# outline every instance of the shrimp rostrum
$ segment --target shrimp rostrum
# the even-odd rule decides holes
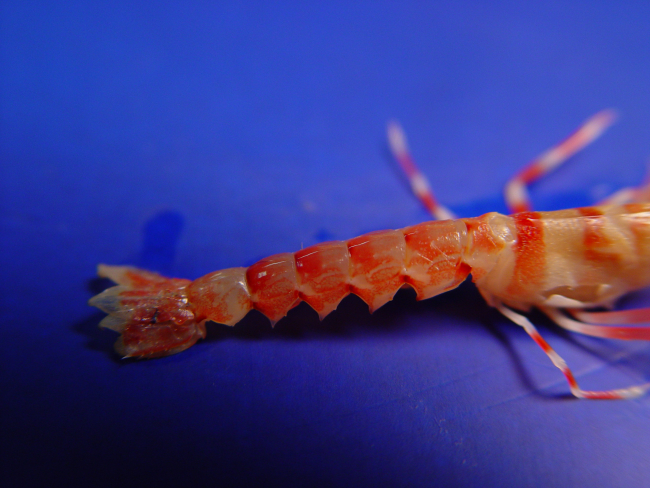
[[[506,200],[515,213],[508,216],[493,212],[479,217],[453,219],[450,211],[436,202],[426,180],[410,156],[404,134],[396,123],[388,124],[389,145],[411,183],[414,192],[437,219],[401,229],[372,232],[346,241],[324,242],[293,253],[281,253],[261,260],[247,268],[231,268],[210,273],[193,281],[170,278],[132,267],[99,265],[98,273],[118,284],[93,297],[89,303],[109,314],[100,324],[121,334],[115,350],[126,357],[159,357],[183,351],[206,336],[206,321],[233,326],[252,309],[259,310],[274,324],[302,301],[307,302],[322,319],[336,308],[343,298],[352,293],[366,302],[372,312],[391,300],[400,287],[412,287],[421,301],[455,288],[470,276],[487,302],[526,331],[565,375],[572,393],[579,398],[604,399],[631,398],[644,394],[650,384],[605,391],[582,391],[567,364],[548,344],[523,314],[535,306],[563,328],[595,337],[650,341],[650,328],[631,325],[650,321],[650,309],[619,311],[592,311],[588,309],[609,308],[624,294],[650,285],[650,203],[645,203],[646,187],[621,190],[601,206],[546,212],[532,212],[529,207],[526,186],[555,167],[597,137],[614,120],[612,111],[603,111],[586,121],[575,133],[534,160],[506,185]]]

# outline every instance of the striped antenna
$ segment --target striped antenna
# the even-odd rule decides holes
[[[617,118],[617,113],[611,109],[606,109],[594,115],[584,122],[578,129],[557,145],[543,153],[526,166],[507,183],[505,190],[505,199],[508,207],[512,213],[531,211],[531,206],[528,193],[527,186],[553,170],[562,164],[569,158],[597,139],[606,129],[614,123]]]
[[[387,126],[387,136],[390,149],[409,181],[412,191],[422,204],[431,214],[436,220],[448,220],[456,217],[449,209],[437,202],[434,196],[429,183],[425,176],[419,169],[415,163],[410,153],[405,133],[397,121],[390,121]]]

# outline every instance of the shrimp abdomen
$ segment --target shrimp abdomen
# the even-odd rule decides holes
[[[470,270],[463,260],[467,239],[466,225],[461,221],[438,222],[427,222],[399,230],[376,231],[345,241],[324,242],[301,250],[295,253],[283,253],[264,258],[248,268],[233,268],[212,273],[198,279],[189,286],[189,298],[197,316],[227,325],[234,325],[251,309],[257,309],[269,318],[273,324],[283,317],[301,301],[305,301],[323,318],[337,308],[342,299],[352,292],[363,299],[372,312],[387,303],[405,283],[415,289],[418,300],[428,298],[458,286],[467,276]]]
[[[363,299],[373,311],[390,301],[398,290],[407,283],[416,290],[418,300],[428,298],[458,286],[469,274],[470,268],[465,261],[467,242],[467,225],[461,220],[437,222],[428,222],[403,229],[372,232],[346,241],[325,242],[293,253],[277,254],[261,260],[247,268],[230,268],[211,273],[192,281],[171,279],[133,268],[102,267],[100,273],[124,285],[115,287],[92,299],[91,303],[110,314],[105,325],[123,334],[116,349],[128,356],[157,356],[171,354],[190,346],[199,338],[205,336],[205,322],[209,320],[226,325],[235,325],[252,309],[260,310],[274,324],[301,301],[305,301],[323,318],[335,309],[344,297],[352,293]]]

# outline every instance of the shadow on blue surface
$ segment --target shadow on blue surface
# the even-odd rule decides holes
[[[90,350],[105,354],[115,362],[121,362],[120,357],[113,352],[113,345],[118,336],[110,330],[102,330],[98,325],[105,315],[100,312],[93,314],[89,317],[72,325],[71,330],[86,337],[85,347]]]
[[[177,252],[178,242],[182,233],[184,225],[184,217],[178,212],[174,210],[166,210],[158,213],[148,220],[143,227],[143,241],[142,248],[138,262],[138,266],[147,269],[156,270],[163,274],[167,274],[171,268],[173,262]]]
[[[143,229],[142,247],[139,257],[134,261],[138,267],[155,271],[169,275],[177,251],[178,243],[184,227],[184,218],[179,212],[172,210],[164,210],[156,214],[145,222]],[[86,345],[89,349],[98,351],[109,352],[112,359],[121,363],[120,359],[113,351],[113,343],[117,337],[111,330],[102,330],[97,326],[104,316],[102,313],[94,313],[92,317],[81,321],[72,326],[73,331],[85,335],[88,339]],[[96,277],[87,281],[87,287],[91,292],[93,296],[114,285],[110,280]],[[123,263],[131,266],[133,262]]]

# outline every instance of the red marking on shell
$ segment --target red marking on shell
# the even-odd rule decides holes
[[[123,278],[119,283],[136,288],[145,289],[155,289],[164,290],[173,289],[188,285],[190,281],[185,279],[167,278],[156,273],[130,268],[126,268],[123,274]]]
[[[193,313],[186,308],[187,302],[187,285],[191,284],[190,280],[166,278],[154,273],[130,269],[124,273],[124,277],[128,280],[129,286],[138,286],[134,289],[125,289],[119,293],[119,301],[122,314],[127,315],[128,310],[128,320],[134,324],[142,324],[170,322],[180,325],[194,318]]]
[[[584,216],[585,217],[599,217],[604,215],[604,213],[601,208],[595,207],[582,207],[576,209],[580,215]]]
[[[439,221],[437,222],[427,222],[403,229],[407,252],[406,259],[406,280],[416,291],[418,300],[429,298],[456,286],[469,275],[469,267],[461,263],[465,238],[464,225],[459,226],[457,221]]]
[[[578,212],[584,217],[583,222],[585,226],[584,232],[583,243],[586,249],[592,249],[596,247],[601,247],[610,245],[611,241],[602,231],[605,224],[605,218],[599,209],[591,207],[586,207],[584,208],[577,208]]]
[[[650,205],[646,203],[631,203],[623,205],[623,209],[624,208],[626,213],[635,214],[635,213],[639,213],[650,212]]]
[[[469,275],[472,271],[472,268],[467,264],[462,261],[456,271],[456,275],[454,280],[456,284],[454,286],[458,285],[464,281]]]
[[[622,257],[617,254],[613,253],[603,252],[597,250],[591,249],[585,249],[584,256],[586,260],[595,263],[617,265],[621,263]]]
[[[614,252],[602,251],[605,249],[612,246],[612,242],[603,231],[607,218],[604,214],[601,209],[593,207],[585,207],[576,209],[583,217],[584,230],[583,234],[584,256],[587,261],[598,263],[608,263],[615,265],[621,262],[621,256]]]
[[[511,210],[513,214],[515,214],[527,212],[531,209],[528,203],[516,203],[511,206]]]
[[[462,219],[466,226],[468,234],[472,236],[472,249],[488,254],[494,254],[501,250],[504,246],[503,242],[495,239],[493,231],[488,221],[489,214],[487,214],[479,217]]]
[[[503,249],[504,245],[503,241],[495,239],[494,232],[488,221],[489,214],[478,217],[462,219],[466,226],[468,235],[471,243],[471,252],[485,256],[497,254]],[[473,283],[484,277],[489,271],[474,262],[471,271]]]
[[[350,257],[350,290],[364,300],[369,306],[372,312],[389,301],[404,282],[405,250],[406,246],[403,234],[399,231],[388,230],[369,233],[347,241]]]
[[[127,271],[124,275],[128,279],[130,286],[141,287],[150,285],[154,283],[149,277],[138,272],[131,271]]]
[[[537,212],[525,212],[512,215],[517,231],[517,237],[513,249],[515,256],[515,264],[512,278],[507,288],[507,292],[512,296],[526,296],[528,290],[535,289],[542,284],[546,268],[543,226],[541,222],[541,215]]]
[[[295,262],[293,253],[284,253],[268,257],[259,261],[248,268],[246,272],[246,280],[248,284],[251,298],[255,308],[264,314],[274,323],[286,315],[299,299]]]
[[[119,348],[121,353],[128,357],[136,355],[150,357],[163,356],[186,349],[192,345],[200,338],[204,338],[206,334],[204,325],[197,324],[192,321],[180,325],[172,322],[144,325],[137,323],[128,323],[123,330]]]
[[[120,304],[123,307],[133,309],[133,314],[129,319],[131,323],[146,324],[160,322],[173,322],[179,325],[184,323],[194,317],[193,313],[185,308],[186,304],[184,298],[168,297],[150,297],[137,300],[131,299],[121,300]]]
[[[296,269],[300,285],[300,297],[319,313],[322,318],[334,309],[349,292],[348,278],[350,265],[347,243],[337,241],[318,244],[299,251],[295,253]]]

